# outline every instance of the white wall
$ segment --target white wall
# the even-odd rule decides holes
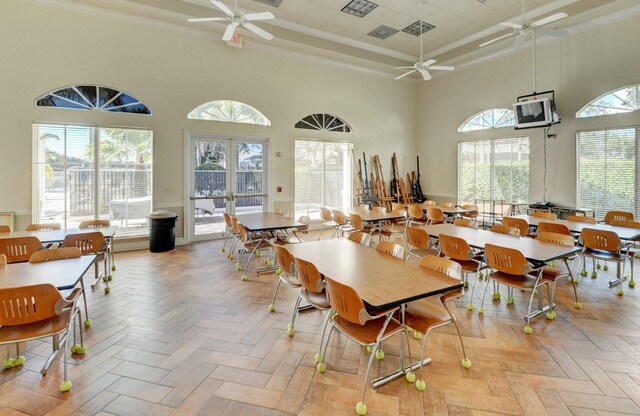
[[[635,17],[539,45],[537,49],[537,91],[554,90],[562,123],[553,129],[558,137],[547,141],[547,201],[574,204],[576,199],[576,172],[575,135],[577,130],[619,126],[640,125],[640,112],[627,114],[576,120],[575,113],[589,101],[608,91],[640,82],[638,43],[640,27]],[[532,52],[530,48],[502,58],[458,70],[450,74],[421,85],[418,101],[418,128],[417,149],[423,163],[423,188],[427,193],[436,197],[455,197],[457,192],[457,142],[493,138],[529,136],[531,145],[530,200],[543,200],[543,129],[536,129],[515,131],[510,128],[495,129],[491,131],[458,133],[456,128],[470,116],[482,110],[497,107],[510,108],[517,96],[533,93]]]
[[[269,137],[273,169],[270,183],[271,203],[292,201],[294,196],[293,145],[295,137],[354,141],[356,153],[380,154],[384,164],[395,150],[400,155],[415,154],[415,86],[387,78],[305,60],[289,55],[247,48],[239,50],[227,47],[215,36],[200,36],[42,5],[14,0],[0,0],[0,156],[0,211],[18,212],[18,229],[31,221],[31,134],[33,121],[90,123],[99,125],[147,127],[154,131],[154,206],[182,210],[185,203],[184,176],[184,129]],[[38,108],[34,104],[34,100],[50,90],[79,83],[101,84],[121,89],[141,100],[153,110],[153,117],[134,115]],[[273,122],[271,127],[187,120],[186,114],[197,105],[216,99],[229,99],[244,102],[262,111]],[[295,122],[309,114],[320,112],[334,113],[352,125],[352,135],[294,129]],[[283,193],[275,193],[276,186],[283,186]],[[283,152],[283,158],[274,157],[276,152]]]

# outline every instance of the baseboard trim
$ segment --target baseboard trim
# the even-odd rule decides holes
[[[114,246],[114,252],[121,252],[141,250],[149,250],[149,240],[133,242],[128,243],[124,242],[122,243],[116,240],[116,244]],[[176,243],[175,241],[176,246],[181,246],[186,244],[184,238],[176,238]]]

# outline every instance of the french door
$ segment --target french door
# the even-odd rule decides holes
[[[189,204],[187,213],[190,241],[218,238],[224,237],[225,225],[223,213],[235,214],[263,212],[267,202],[267,181],[268,163],[267,140],[261,140],[224,137],[199,133],[188,133],[189,157]]]

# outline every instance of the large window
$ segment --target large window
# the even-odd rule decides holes
[[[348,143],[302,140],[295,140],[295,207],[297,215],[308,215],[312,218],[320,218],[320,207],[326,206],[332,208],[348,211],[351,204],[352,182],[352,170],[350,152],[352,144]]]
[[[52,107],[69,109],[88,110],[95,110],[107,112],[128,113],[151,115],[152,111],[144,104],[139,100],[131,95],[113,88],[96,85],[74,85],[76,86],[65,87],[48,93],[44,95],[36,100],[36,105],[40,107]]]
[[[577,146],[577,203],[579,207],[594,208],[598,219],[602,219],[607,211],[611,210],[632,212],[636,215],[640,214],[638,190],[640,186],[638,174],[640,159],[636,156],[639,150],[638,141],[640,134],[640,127],[634,127],[578,132],[576,136]]]
[[[611,91],[595,99],[586,105],[576,113],[576,118],[585,118],[597,116],[631,112],[640,110],[640,84]]]
[[[463,122],[458,128],[458,132],[464,132],[504,127],[513,127],[515,124],[515,118],[514,111],[510,109],[496,108],[482,111],[473,115]]]
[[[51,124],[33,124],[33,222],[57,222],[66,228],[77,227],[81,221],[98,218],[108,219],[120,227],[118,235],[147,235],[146,217],[152,210],[152,131],[146,130]]]
[[[509,202],[527,202],[529,198],[529,139],[524,137],[458,143],[458,201],[462,203],[466,202],[473,203],[478,199],[503,200]]]
[[[188,118],[196,120],[205,120],[238,123],[259,125],[264,126],[271,126],[270,120],[258,110],[246,104],[240,102],[225,100],[218,100],[205,103],[197,107],[188,113]]]

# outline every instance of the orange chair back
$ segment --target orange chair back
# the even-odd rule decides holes
[[[520,236],[520,230],[517,228],[504,225],[495,225],[491,227],[490,231],[493,232],[509,235],[514,236]]]
[[[0,267],[5,266],[7,263],[7,259],[5,255],[4,254],[0,254]]]
[[[571,215],[567,217],[567,221],[580,222],[593,224],[597,224],[595,218],[591,217],[582,216],[576,215]]]
[[[381,241],[377,244],[376,249],[378,251],[387,254],[400,259],[404,259],[404,253],[405,249],[402,245],[394,243],[390,241]]]
[[[56,230],[60,230],[62,226],[58,223],[35,223],[28,226],[27,225],[26,231],[41,231]]]
[[[6,257],[7,263],[12,264],[10,263],[24,262],[28,261],[31,255],[42,248],[41,242],[35,236],[28,236],[26,237],[12,238],[0,239],[0,254],[4,254]]]
[[[63,242],[63,247],[76,247],[80,249],[83,255],[88,254],[97,254],[105,251],[106,245],[105,239],[102,233],[98,232],[90,232],[92,233],[76,234],[70,234],[66,236]]]
[[[374,214],[381,215],[386,214],[386,208],[381,206],[376,206],[371,209],[371,212]]]
[[[231,217],[227,212],[223,212],[223,216],[227,228],[233,228],[233,223]]]
[[[432,206],[436,206],[436,201],[432,200],[427,200],[422,202],[422,205],[426,207]]]
[[[248,241],[248,237],[246,229],[242,224],[237,221],[237,219],[233,218],[235,227],[236,227],[240,236],[242,242],[246,242]]]
[[[502,224],[510,227],[517,228],[520,232],[520,236],[524,236],[528,234],[529,225],[527,221],[523,219],[519,218],[509,217],[503,217]]]
[[[322,279],[322,276],[315,266],[315,265],[310,262],[294,257],[295,270],[299,281],[306,290],[315,293],[321,293],[325,289],[325,285]]]
[[[459,260],[468,260],[473,257],[473,252],[470,246],[464,239],[448,235],[440,234],[439,237],[439,243],[441,251],[444,255],[452,259]]]
[[[371,235],[367,233],[360,231],[355,231],[349,235],[348,239],[355,242],[365,246],[370,246],[371,239]]]
[[[454,220],[453,224],[457,226],[467,227],[469,228],[475,229],[479,228],[477,222],[471,219],[467,218],[458,218]]]
[[[294,259],[286,248],[276,244],[272,245],[274,250],[277,263],[280,269],[287,273],[293,273],[293,269],[292,266],[294,262]]]
[[[485,244],[485,258],[489,267],[501,272],[514,275],[527,275],[532,269],[529,263],[521,252],[517,250],[505,247],[498,246],[490,244]]]
[[[239,234],[240,232],[240,228],[239,226],[240,224],[235,216],[231,216],[232,225],[234,234]],[[245,232],[246,234],[246,229]]]
[[[442,207],[450,208],[454,208],[455,207],[455,203],[451,202],[443,202],[439,205]]]
[[[404,210],[404,206],[402,203],[392,202],[391,207],[392,207],[392,211],[394,212],[398,210]]]
[[[570,246],[572,247],[576,244],[572,236],[559,233],[549,232],[540,232],[536,238],[536,239],[541,241],[559,245]]]
[[[536,211],[531,214],[532,218],[533,217],[555,220],[557,219],[557,214],[546,211]]]
[[[410,218],[414,218],[418,219],[423,218],[423,211],[421,206],[420,205],[412,204],[413,205],[408,205],[407,211]]]
[[[8,225],[0,225],[0,233],[8,233],[12,232],[12,230],[10,226]]]
[[[82,253],[80,248],[74,247],[58,247],[60,248],[55,248],[43,250],[40,250],[32,254],[29,259],[29,263],[39,263],[43,262],[59,260],[64,259],[77,258],[81,257]]]
[[[320,209],[321,213],[321,217],[323,221],[331,221],[332,219],[332,214],[331,210],[325,207],[321,207]]]
[[[414,227],[406,227],[405,230],[406,235],[408,244],[414,247],[422,249],[430,249],[430,239],[428,234],[425,229]]]
[[[0,290],[0,326],[14,326],[30,324],[36,322],[45,320],[55,316],[64,308],[57,303],[63,299],[59,292],[53,284],[45,283],[36,285],[19,287],[5,288]]]
[[[107,227],[111,226],[111,224],[109,220],[88,220],[80,223],[79,227],[80,229],[93,228]]]
[[[300,216],[297,221],[305,225],[304,227],[298,228],[298,230],[303,231],[307,231],[310,224],[311,220],[309,216],[303,215],[304,216]]]
[[[338,210],[334,210],[333,212],[334,220],[338,225],[343,225],[347,224],[347,220],[346,216],[342,211]]]
[[[478,217],[478,206],[473,204],[462,204],[462,209],[474,210],[472,211],[473,212],[465,213],[460,214],[464,217],[470,218],[474,218],[474,219]]]
[[[630,228],[640,228],[640,222],[630,221],[614,221],[610,224],[613,226],[618,226]]]
[[[633,213],[629,212],[619,211],[610,211],[605,214],[604,220],[605,224],[607,224],[611,225],[612,222],[617,221],[633,221],[634,217]]]
[[[431,223],[440,223],[444,222],[444,216],[443,212],[440,208],[432,207],[428,207],[427,210],[427,218],[430,222]]]
[[[581,238],[583,246],[586,248],[594,250],[599,250],[611,252],[618,252],[622,247],[621,241],[618,235],[614,232],[588,228],[584,228],[581,232]]]
[[[358,230],[362,230],[364,227],[363,221],[362,217],[359,214],[353,213],[350,214],[351,223],[354,228]]]
[[[325,279],[329,296],[329,302],[333,310],[342,318],[354,324],[364,325],[371,318],[366,311],[364,303],[361,298],[353,288],[326,277]]]
[[[542,233],[543,232],[548,232],[562,234],[567,236],[571,235],[569,228],[565,225],[560,223],[542,222],[538,223],[538,232]]]
[[[369,206],[365,204],[361,204],[354,208],[353,212],[358,213],[362,215],[365,215],[369,213]]]
[[[420,261],[419,266],[438,273],[454,278],[458,279],[462,279],[462,266],[454,261],[442,257],[434,256],[426,256]]]

